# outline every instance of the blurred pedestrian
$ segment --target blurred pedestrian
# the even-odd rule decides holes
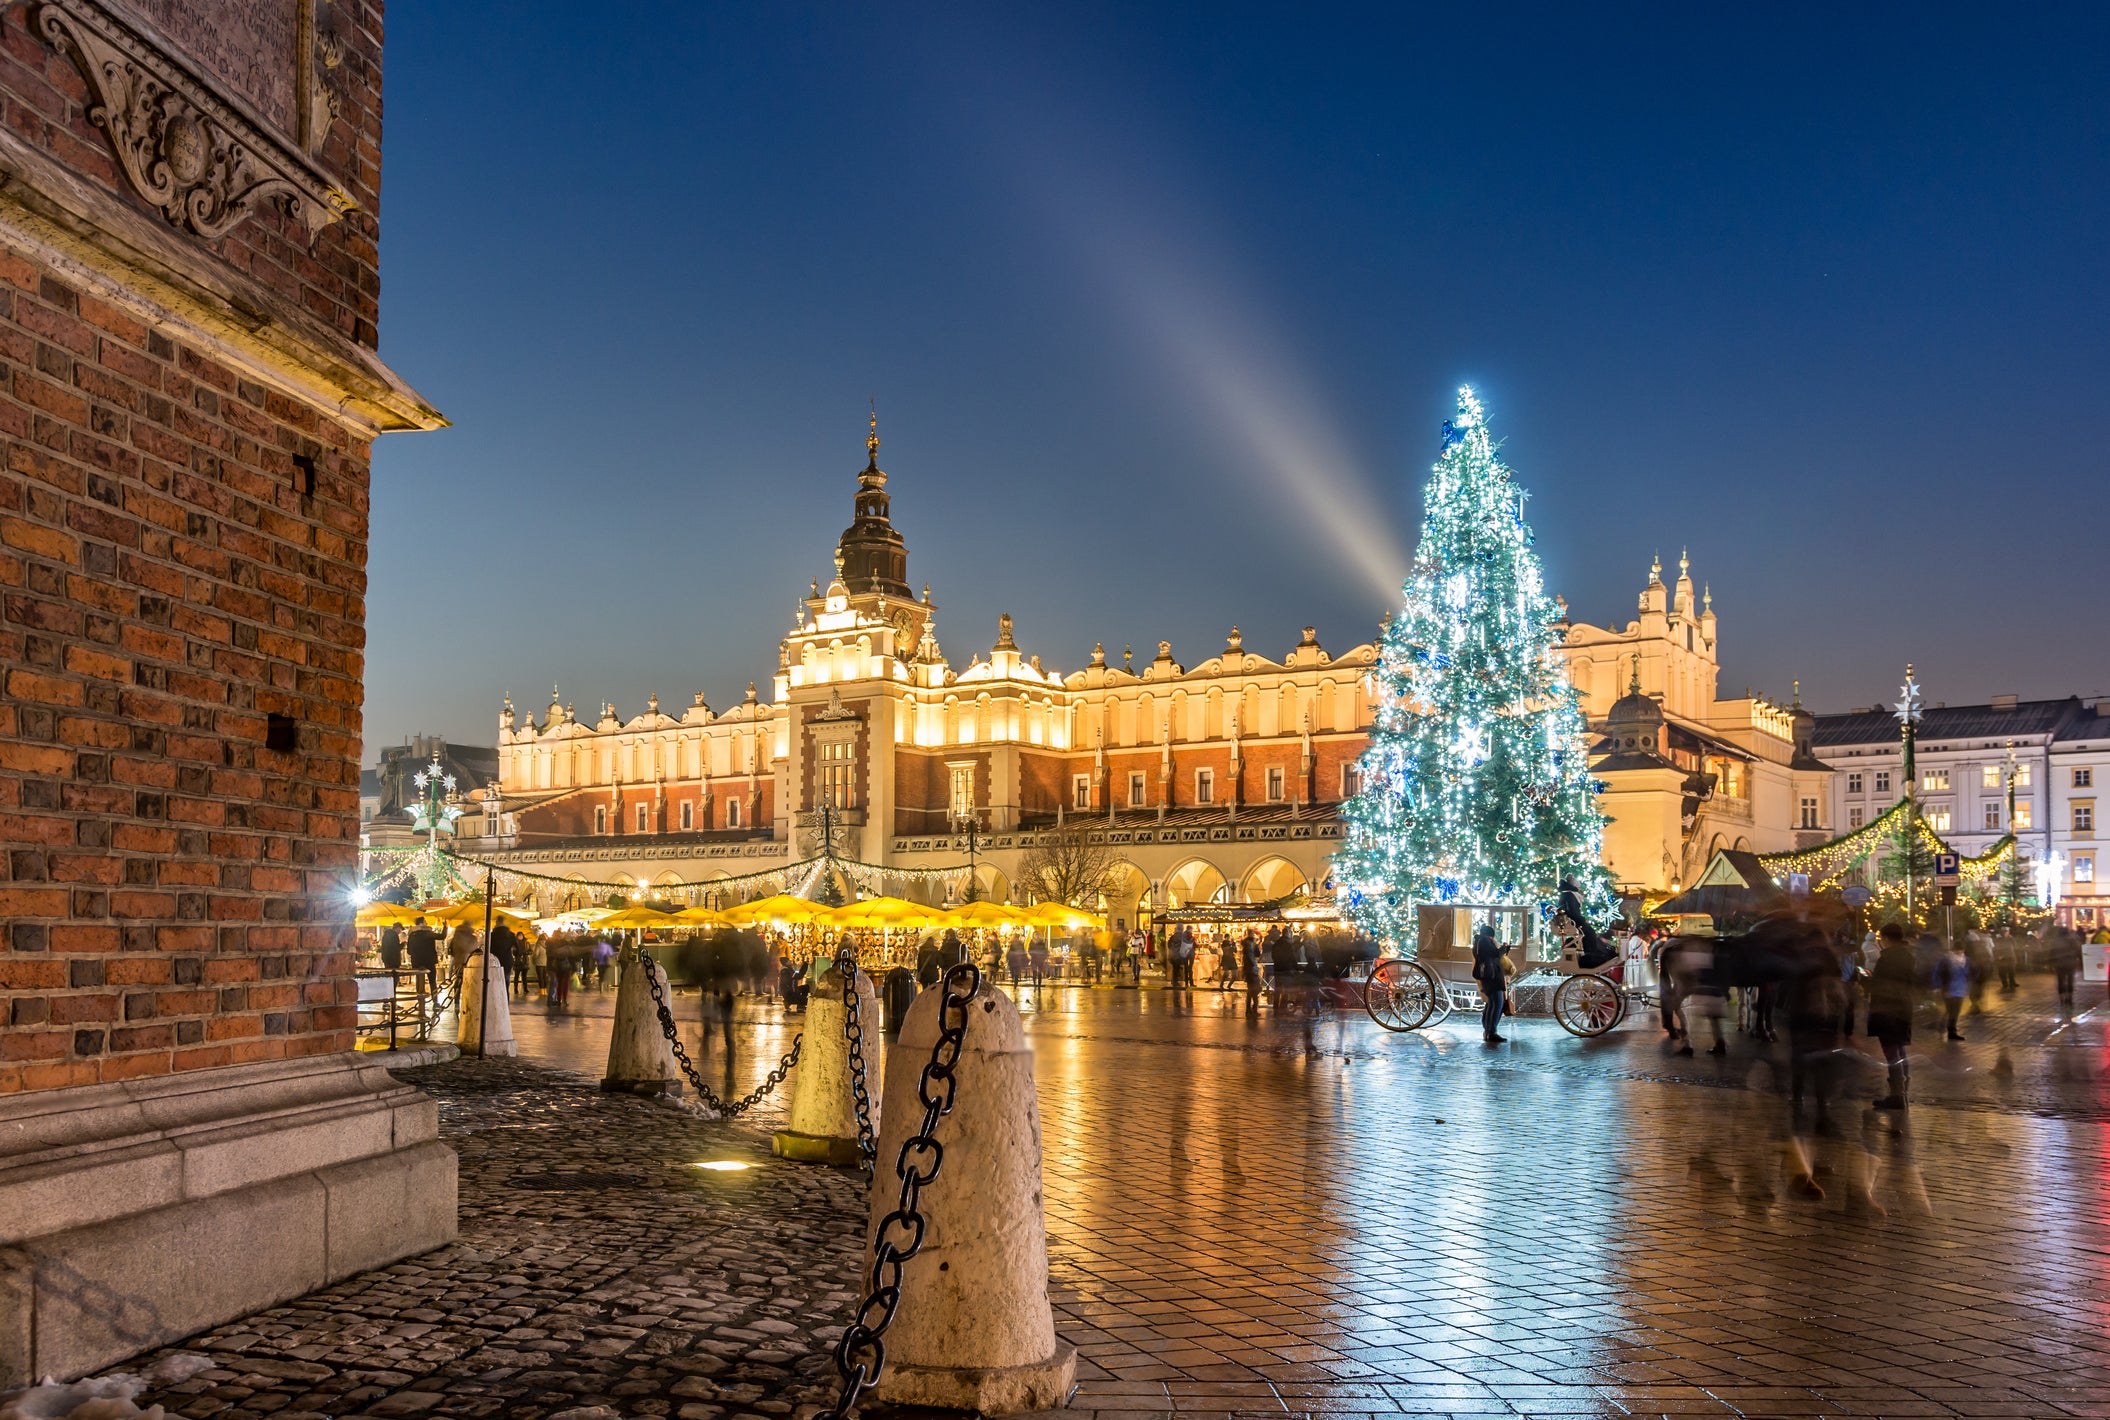
[[[922,988],[927,989],[938,985],[944,974],[945,970],[937,940],[934,936],[926,936],[919,947],[915,969],[916,979]]]
[[[1262,944],[1258,933],[1249,929],[1244,938],[1240,954],[1241,971],[1247,992],[1246,1011],[1247,1018],[1257,1018],[1260,995],[1263,987]]]
[[[2018,979],[2019,953],[2015,939],[2008,932],[1993,940],[1992,950],[2002,992],[2011,993],[2018,989]]]
[[[403,956],[403,947],[399,927],[391,922],[382,928],[378,943],[378,952],[384,968],[392,973],[400,970]]]
[[[1790,1149],[1795,1168],[1792,1183],[1805,1197],[1821,1198],[1825,1195],[1815,1178],[1807,1138],[1832,1134],[1829,1110],[1842,1049],[1841,1028],[1845,990],[1835,957],[1818,934],[1811,932],[1791,947],[1792,976],[1782,984],[1790,1047]]]
[[[1971,971],[1962,942],[1953,942],[1938,970],[1946,1017],[1946,1040],[1959,1043],[1964,1040],[1958,1028],[1959,1019],[1971,987]]]
[[[503,918],[499,916],[489,935],[489,955],[509,993],[512,984],[515,955],[515,937]]]
[[[455,926],[447,941],[447,954],[450,971],[449,981],[455,990],[458,1002],[462,979],[468,959],[476,950],[478,943],[477,934],[466,922]]]
[[[411,969],[416,976],[421,1018],[425,1011],[425,1001],[429,993],[436,1001],[439,989],[437,976],[438,942],[436,935],[423,916],[419,915],[407,937],[406,948]]]
[[[2054,973],[2061,1014],[2071,1020],[2075,1001],[2075,982],[2082,963],[2081,943],[2073,930],[2061,924],[2053,923],[2046,929],[2047,963]]]
[[[1889,1094],[1876,1102],[1876,1108],[1901,1110],[1906,1107],[1909,1082],[1909,1048],[1922,977],[1914,949],[1905,942],[1902,929],[1893,922],[1880,929],[1881,950],[1869,979],[1868,1032],[1878,1040],[1888,1069]]]
[[[1696,1021],[1707,1021],[1714,1041],[1708,1054],[1721,1057],[1727,1054],[1723,1022],[1727,1009],[1727,985],[1720,943],[1702,938],[1689,938],[1685,940],[1680,954],[1679,1009],[1686,1033],[1678,1053],[1685,1056],[1694,1055],[1693,1033],[1697,1030]]]

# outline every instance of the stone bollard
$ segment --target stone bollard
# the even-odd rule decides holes
[[[483,1053],[488,1056],[513,1056],[517,1054],[517,1045],[513,1035],[505,973],[495,957],[490,959],[492,969],[486,990],[483,970],[486,954],[480,950],[471,954],[466,962],[460,992],[461,1006],[458,1021],[457,1043],[465,1052],[473,1050],[481,1039]]]
[[[841,977],[831,962],[813,977],[806,1008],[800,1057],[794,1073],[786,1127],[773,1135],[773,1153],[790,1160],[852,1166],[860,1162],[855,1105],[851,1086]],[[856,978],[868,1089],[877,1082],[882,1026],[878,997],[869,975],[859,969]],[[874,1089],[870,1104],[875,1131],[879,1123],[880,1101]]]
[[[1064,1406],[1074,1389],[1076,1350],[1056,1337],[1048,1291],[1040,1131],[1031,1058],[1014,1004],[986,980],[967,1008],[968,1025],[957,1068],[955,1106],[935,1127],[944,1154],[937,1178],[920,1193],[926,1229],[923,1247],[903,1268],[900,1307],[884,1339],[886,1358],[874,1396],[883,1403],[979,1411],[990,1414]],[[867,1280],[878,1224],[901,1200],[895,1162],[925,1117],[917,1086],[939,1037],[946,991],[941,987],[918,996],[889,1055],[866,1255]]]
[[[684,1085],[646,980],[648,971],[656,977],[662,992],[671,1003],[671,990],[664,969],[647,956],[626,957],[621,966],[607,1066],[600,1088],[605,1092],[679,1096]]]

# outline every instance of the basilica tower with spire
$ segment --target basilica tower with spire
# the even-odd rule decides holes
[[[889,520],[890,498],[886,491],[887,474],[879,468],[876,457],[880,442],[874,408],[867,441],[868,463],[859,475],[854,504],[854,521],[838,540],[838,575],[850,594],[882,594],[909,600],[913,594],[907,581],[905,540]]]

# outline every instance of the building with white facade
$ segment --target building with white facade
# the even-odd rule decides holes
[[[2087,925],[2110,920],[2110,901],[2099,876],[2110,864],[2097,837],[2097,788],[2110,773],[2110,701],[2070,698],[2026,701],[2002,695],[1982,704],[1926,708],[1915,740],[1916,792],[1923,820],[1951,846],[1968,857],[1980,854],[2013,829],[2021,858],[2047,871],[2063,919]],[[1859,828],[1896,803],[1905,794],[1898,720],[1888,707],[1874,706],[1816,718],[1812,747],[1829,766],[1827,810],[1839,833]],[[2008,812],[2008,778],[2013,777],[2013,823]]]

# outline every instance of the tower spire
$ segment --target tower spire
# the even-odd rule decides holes
[[[870,406],[867,437],[868,463],[858,476],[852,525],[842,533],[837,549],[838,576],[852,595],[883,594],[908,600],[914,597],[906,581],[906,546],[900,534],[889,521],[890,498],[886,490],[888,478],[876,462],[879,445],[875,395]]]

